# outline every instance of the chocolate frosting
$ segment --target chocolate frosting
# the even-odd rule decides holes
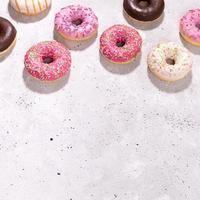
[[[137,20],[142,21],[152,21],[160,17],[163,12],[165,5],[164,0],[124,0],[123,6],[126,13],[131,17]]]
[[[0,52],[2,52],[8,48],[9,48],[11,44],[12,44],[15,39],[16,35],[17,32],[15,28],[8,20],[1,17],[0,18]]]

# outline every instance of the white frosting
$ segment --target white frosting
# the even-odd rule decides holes
[[[183,78],[191,71],[192,65],[192,59],[190,53],[183,47],[176,44],[172,42],[168,42],[166,43],[161,43],[159,44],[155,47],[153,49],[149,54],[147,59],[148,65],[151,71],[161,79],[167,81],[171,82],[176,81]],[[165,61],[168,59],[174,60],[175,64],[169,64]]]
[[[10,0],[10,5],[17,11],[24,14],[29,15],[34,15],[39,13],[45,10],[50,7],[51,3],[51,0]]]

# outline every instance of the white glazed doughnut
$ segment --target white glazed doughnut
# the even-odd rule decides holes
[[[51,4],[51,0],[10,0],[10,4],[17,12],[27,15],[36,15],[40,13],[49,8]]]
[[[169,82],[173,82],[183,78],[191,71],[192,65],[192,59],[190,54],[187,49],[176,44],[172,42],[169,42],[165,43],[161,43],[154,47],[152,51],[149,53],[147,61],[149,69],[150,69],[152,73],[153,73],[162,80],[168,81]]]

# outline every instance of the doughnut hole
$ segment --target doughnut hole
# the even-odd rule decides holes
[[[55,61],[54,60],[54,59],[52,55],[48,55],[50,56],[43,56],[42,59],[44,64],[49,64]]]
[[[117,38],[116,45],[116,46],[120,48],[125,46],[126,42],[126,39],[124,38],[119,38],[118,40]]]
[[[143,8],[145,8],[149,6],[150,4],[150,0],[139,0],[138,5]]]
[[[196,26],[200,31],[200,23],[199,21],[196,25]]]
[[[83,20],[79,18],[78,18],[74,20],[73,19],[72,24],[76,26],[80,26],[83,22]]]
[[[175,65],[175,63],[176,63],[174,59],[171,58],[167,58],[166,61],[167,64],[170,65]]]
[[[0,36],[4,36],[5,34],[5,27],[0,25]]]

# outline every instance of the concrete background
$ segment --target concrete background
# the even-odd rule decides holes
[[[8,7],[8,0],[1,0],[0,15],[11,20],[18,30],[17,45],[9,56],[0,62],[0,200],[128,200],[200,200],[200,81],[200,50],[184,43],[180,38],[178,29],[180,17],[189,9],[200,7],[200,0],[184,0],[180,1],[166,0],[165,14],[159,23],[152,25],[139,26],[141,34],[144,40],[142,55],[134,64],[123,66],[118,66],[107,63],[99,54],[99,36],[105,29],[114,24],[128,24],[122,13],[122,0],[109,0],[105,1],[89,0],[55,0],[50,11],[42,16],[30,18],[21,16]],[[23,58],[27,48],[40,41],[53,39],[53,27],[54,15],[62,6],[79,3],[92,7],[99,18],[100,25],[98,38],[87,44],[68,44],[72,49],[73,64],[70,75],[55,84],[43,84],[34,80],[24,72]],[[159,80],[147,71],[146,57],[151,47],[161,41],[173,41],[185,45],[193,54],[194,63],[193,68],[193,74],[175,84],[167,84]]]

